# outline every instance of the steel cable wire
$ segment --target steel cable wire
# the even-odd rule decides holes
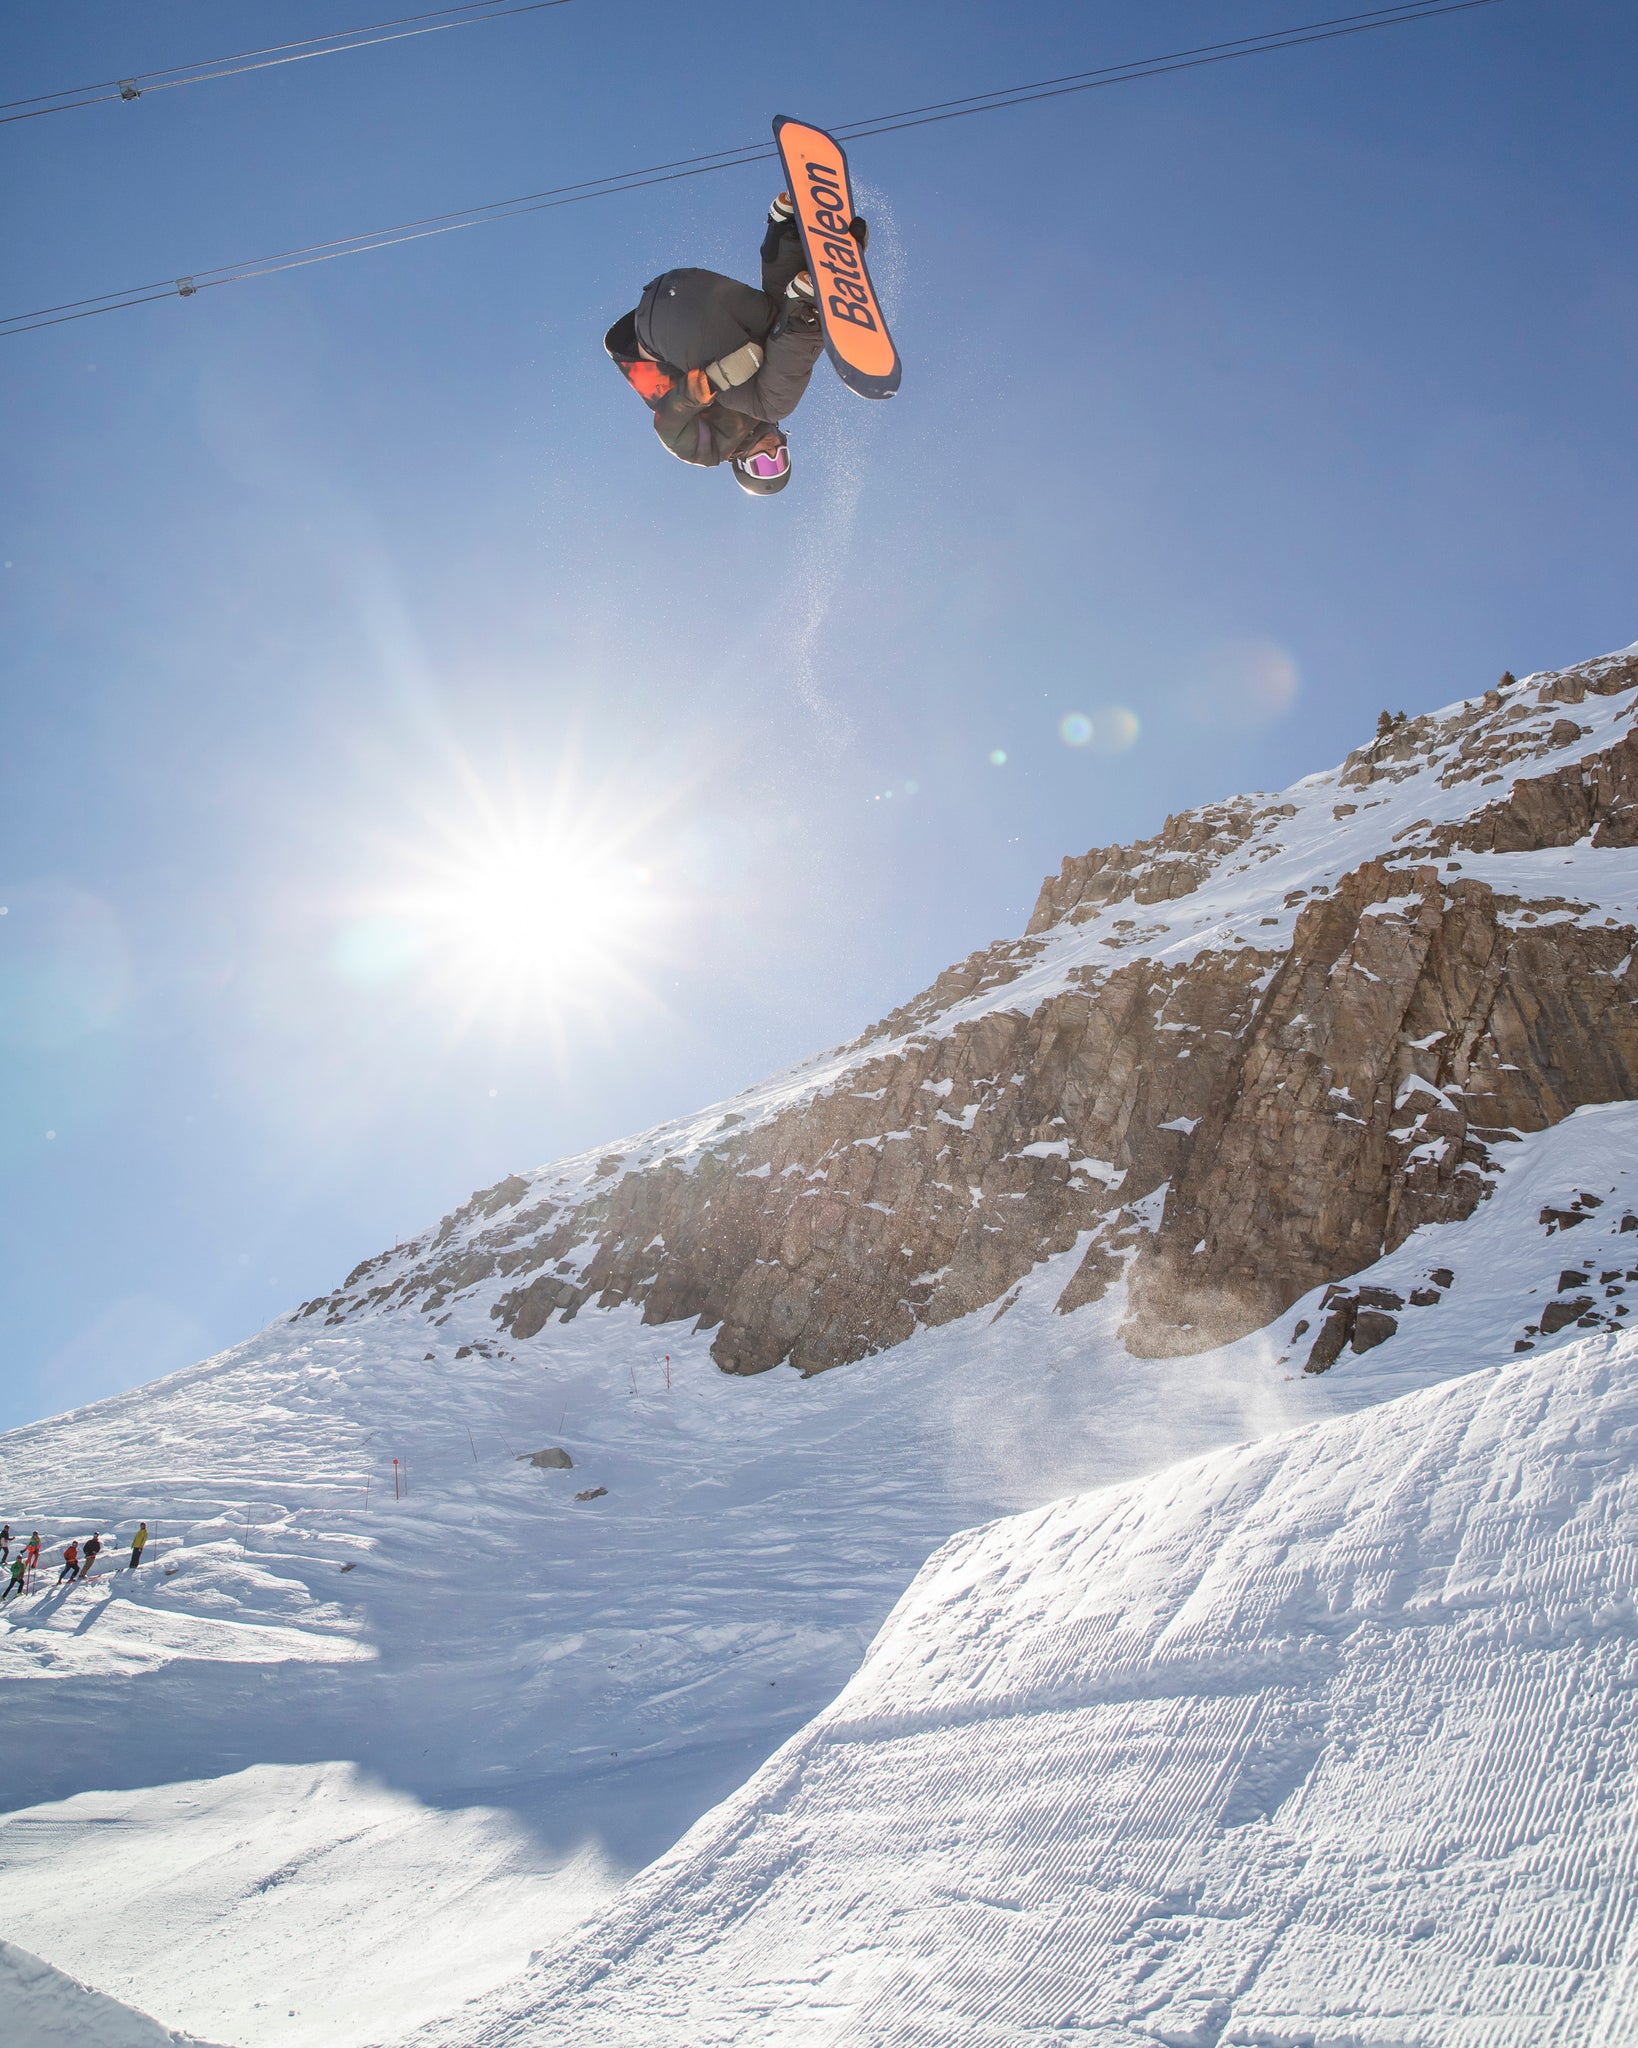
[[[501,6],[498,0],[460,0],[462,4],[252,51],[157,70],[0,104],[0,126],[97,104],[136,99],[151,93],[364,48],[570,4],[570,0],[521,0],[521,4]]]
[[[12,316],[0,316],[0,338],[175,296],[190,297],[208,289],[511,218],[777,158],[773,144],[758,142],[632,171],[616,173],[297,248]],[[1418,0],[1401,4],[1078,73],[839,124],[831,131],[840,141],[862,139],[1119,84],[1497,5],[1500,0]]]

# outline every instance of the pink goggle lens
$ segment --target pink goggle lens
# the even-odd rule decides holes
[[[748,474],[761,480],[772,480],[785,475],[789,467],[789,458],[787,449],[781,448],[773,451],[759,453],[746,458],[744,466]]]

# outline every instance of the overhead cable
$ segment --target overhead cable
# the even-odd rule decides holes
[[[0,318],[0,338],[174,296],[189,297],[216,287],[540,211],[743,166],[777,156],[772,143],[762,141],[645,168],[582,181],[297,248],[268,256]],[[1128,82],[1495,5],[1500,0],[1415,0],[1415,4],[1400,4],[1234,40],[843,123],[831,131],[840,141],[865,138]]]
[[[519,4],[501,6],[498,0],[462,0],[459,4],[320,36],[145,73],[0,104],[0,125],[103,103],[133,101],[151,93],[333,55],[378,44],[422,36],[570,4],[570,0],[519,0]]]

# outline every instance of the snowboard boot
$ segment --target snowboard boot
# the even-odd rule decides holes
[[[770,225],[779,226],[792,220],[794,216],[794,206],[790,193],[781,191],[770,204],[767,217]]]
[[[814,306],[816,301],[814,282],[811,273],[802,269],[787,286],[785,296],[800,306]]]

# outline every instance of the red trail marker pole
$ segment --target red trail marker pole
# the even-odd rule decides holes
[[[394,1469],[395,1493],[395,1501],[400,1497],[399,1472],[399,1460],[395,1457],[392,1461]]]
[[[664,1359],[665,1369],[665,1380],[667,1391],[671,1390],[671,1363],[669,1354],[666,1354]]]

